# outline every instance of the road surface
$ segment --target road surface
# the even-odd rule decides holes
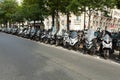
[[[0,80],[120,80],[120,65],[118,64],[112,63],[111,61],[102,59],[98,59],[92,56],[88,56],[84,55],[79,52],[76,52],[67,50],[60,48],[56,48],[52,46],[48,45],[42,44],[41,43],[29,40],[15,36],[3,33],[0,33]]]

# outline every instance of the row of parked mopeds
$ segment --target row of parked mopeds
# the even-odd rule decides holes
[[[19,36],[33,40],[39,41],[44,43],[53,45],[53,44],[57,46],[63,46],[64,48],[76,50],[82,51],[85,54],[98,55],[104,57],[105,59],[109,58],[113,54],[115,50],[120,51],[120,32],[115,33],[111,33],[107,31],[105,31],[105,30],[101,32],[99,31],[94,31],[93,29],[78,31],[73,30],[69,31],[63,30],[61,29],[57,31],[53,29],[46,30],[35,27],[22,27],[16,28],[18,27],[14,27],[10,28],[1,28],[1,31],[6,32],[6,33],[15,35]],[[120,56],[120,53],[119,54]]]

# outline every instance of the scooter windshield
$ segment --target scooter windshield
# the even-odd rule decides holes
[[[70,35],[71,38],[76,38],[77,36],[77,32],[73,31],[75,32],[71,32]]]
[[[95,31],[91,29],[87,31],[86,38],[88,41],[91,41],[95,38],[97,37],[94,35]]]
[[[35,29],[32,29],[31,32],[34,33],[35,31]]]
[[[112,41],[112,39],[107,33],[103,38],[103,40],[109,42],[107,41]]]

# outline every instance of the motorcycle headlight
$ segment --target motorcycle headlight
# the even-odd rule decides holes
[[[56,37],[59,39],[61,39],[61,36]]]
[[[91,46],[92,42],[92,41],[90,41],[89,43]]]
[[[86,41],[84,42],[88,44],[89,43],[88,40],[84,40]]]
[[[112,47],[112,42],[110,40],[109,44],[107,41],[107,44],[104,40],[103,42],[103,46]]]

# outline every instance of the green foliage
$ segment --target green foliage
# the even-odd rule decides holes
[[[16,12],[17,6],[18,6],[16,1],[14,0],[3,0],[0,4],[0,15],[1,17],[0,18],[3,23],[7,23],[8,21],[11,22],[13,17],[14,17],[14,13]]]
[[[44,20],[44,18],[47,14],[47,12],[45,6],[45,0],[23,0],[23,6],[22,4],[23,8],[23,11],[26,19],[29,20]]]
[[[116,5],[119,10],[120,8],[120,0],[116,0]]]
[[[24,15],[22,6],[18,6],[16,12],[14,13],[13,22],[20,22],[18,23],[23,22],[24,22],[24,18],[25,16]]]
[[[23,22],[25,20],[39,20],[43,21],[45,17],[49,16],[50,15],[57,15],[58,12],[65,13],[63,14],[73,13],[77,15],[79,15],[84,12],[90,11],[92,11],[90,12],[99,10],[104,11],[104,7],[107,6],[105,7],[113,8],[116,4],[119,9],[120,7],[120,0],[23,0],[23,1],[22,5],[19,6],[16,1],[17,0],[2,0],[0,3],[0,21],[1,23],[10,21],[15,22]],[[85,7],[88,7],[88,9],[87,11]]]

